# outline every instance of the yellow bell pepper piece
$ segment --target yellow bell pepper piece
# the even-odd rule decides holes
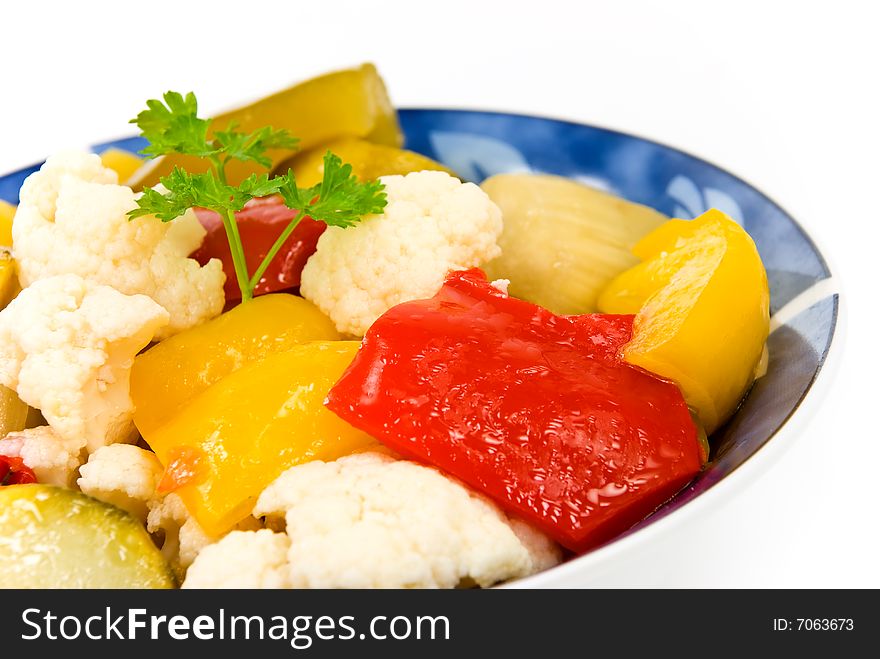
[[[13,220],[16,210],[16,206],[0,199],[0,246],[12,247],[12,226]]]
[[[385,175],[400,175],[425,170],[443,171],[453,176],[457,176],[453,171],[426,156],[410,151],[354,138],[341,138],[326,143],[305,152],[296,155],[291,159],[277,167],[278,171],[283,173],[287,171],[288,167],[292,169],[300,186],[310,187],[320,182],[323,178],[323,157],[328,150],[340,157],[344,163],[352,164],[353,174],[362,180],[372,180]]]
[[[366,63],[358,68],[334,72],[303,82],[244,107],[216,116],[212,125],[213,130],[224,130],[233,122],[237,123],[237,129],[248,133],[267,126],[277,129],[286,129],[299,140],[299,150],[305,150],[334,138],[347,135],[364,138],[373,142],[399,147],[404,142],[395,110],[390,101],[385,86],[374,65]],[[154,166],[144,168],[131,182],[134,188],[153,186],[176,165],[192,173],[205,172],[210,164],[207,159],[172,155],[156,161]],[[266,169],[253,162],[230,161],[226,167],[226,176],[231,184],[236,185],[252,173],[263,173]],[[275,165],[287,159],[294,153],[289,149],[274,149],[266,153]]]
[[[615,278],[600,295],[598,306],[603,313],[636,313],[632,340],[623,348],[623,356],[629,362],[676,382],[708,432],[712,432],[731,415],[753,381],[769,331],[769,289],[765,270],[753,240],[740,226],[719,210],[713,209],[691,221],[671,220],[643,238],[632,251],[644,261]]]
[[[654,255],[674,252],[679,248],[678,240],[691,237],[699,224],[694,221],[671,219],[643,237],[630,251],[643,262],[621,273],[603,289],[597,301],[598,308],[602,313],[621,314],[637,314],[652,295],[669,284],[672,277],[677,271],[678,260],[654,260]],[[708,245],[691,245],[691,249],[697,252],[704,251],[708,256]]]
[[[15,262],[8,250],[9,249],[0,249],[0,310],[6,307],[17,295],[21,289],[17,276]]]
[[[329,390],[353,359],[360,343],[352,341],[306,343],[285,352],[274,354],[233,373],[203,392],[162,427],[146,434],[145,438],[165,466],[176,456],[197,453],[199,460],[184,470],[194,474],[196,478],[175,490],[208,535],[220,535],[246,517],[263,489],[288,468],[312,460],[331,461],[375,444],[375,440],[342,420],[324,407],[323,402]]]
[[[320,340],[336,340],[340,338],[331,320],[309,301],[294,295],[280,293],[261,296],[238,306],[212,320],[166,339],[135,358],[131,374],[131,396],[136,408],[134,422],[144,437],[172,417],[193,398],[210,386],[246,364],[306,342]]]
[[[115,171],[118,176],[118,180],[120,184],[125,184],[140,167],[144,165],[145,161],[144,159],[130,152],[120,149],[111,147],[100,153],[101,160],[104,166]]]

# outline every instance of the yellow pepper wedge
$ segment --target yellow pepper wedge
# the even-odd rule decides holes
[[[374,65],[365,64],[357,68],[333,72],[311,79],[259,100],[250,105],[216,116],[212,125],[212,130],[226,130],[233,121],[241,132],[249,132],[268,126],[278,129],[286,129],[299,139],[298,150],[305,150],[339,136],[361,137],[373,142],[399,147],[404,142],[395,111],[384,84]],[[176,165],[192,173],[206,171],[210,164],[207,159],[172,155],[157,160],[153,166],[142,168],[130,182],[134,189],[153,186]],[[236,185],[252,173],[263,173],[265,168],[253,162],[230,161],[226,168],[226,176],[231,184]],[[275,165],[287,159],[294,153],[292,149],[274,149],[266,153]]]
[[[300,186],[312,186],[323,180],[324,155],[328,150],[340,157],[346,163],[352,165],[352,173],[362,180],[372,180],[385,175],[404,175],[408,173],[426,170],[443,171],[453,176],[457,176],[453,171],[428,157],[414,152],[385,145],[372,143],[365,140],[353,138],[340,138],[323,144],[305,152],[299,153],[276,168],[281,173],[286,173],[288,168],[292,169]]]
[[[261,296],[238,306],[208,322],[182,332],[159,343],[135,358],[131,374],[131,396],[136,408],[134,419],[138,430],[146,436],[173,416],[192,399],[210,386],[246,364],[306,342],[318,340],[336,340],[340,337],[332,322],[309,301],[293,295],[280,293]]]
[[[17,275],[16,264],[10,252],[12,245],[12,224],[17,207],[0,199],[0,310],[6,307],[16,296],[21,289]]]
[[[103,165],[117,173],[119,183],[124,184],[143,166],[146,160],[130,152],[121,149],[110,147],[99,154]]]
[[[604,313],[636,314],[632,339],[623,349],[623,356],[628,362],[676,382],[707,431],[711,433],[732,414],[754,379],[769,331],[769,289],[765,270],[752,238],[741,227],[721,211],[712,209],[692,221],[670,220],[643,238],[632,250],[643,262],[620,274],[601,293],[597,306]]]
[[[233,373],[203,392],[163,426],[147,434],[145,438],[167,469],[171,460],[180,455],[197,455],[198,459],[182,469],[194,478],[176,489],[190,512],[209,535],[220,535],[249,515],[259,494],[287,468],[313,460],[330,461],[375,445],[376,440],[346,423],[324,407],[323,402],[329,390],[354,358],[360,344],[353,341],[307,343],[282,353],[274,354]]]
[[[0,246],[12,247],[12,226],[13,220],[16,210],[16,206],[0,199]]]
[[[17,275],[15,262],[7,249],[0,248],[0,310],[6,307],[17,295],[21,289]]]

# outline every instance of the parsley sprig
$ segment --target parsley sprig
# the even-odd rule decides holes
[[[164,102],[154,99],[147,101],[147,108],[130,122],[137,124],[149,145],[140,152],[152,158],[173,153],[208,159],[210,167],[207,172],[194,174],[177,167],[159,181],[164,189],[145,189],[137,201],[137,207],[128,213],[131,219],[151,214],[164,221],[171,221],[193,207],[207,208],[220,214],[229,243],[237,280],[244,301],[251,299],[255,288],[277,253],[303,217],[308,216],[332,226],[348,227],[358,223],[363,216],[381,212],[387,203],[384,187],[379,181],[361,182],[353,175],[351,166],[329,151],[324,156],[323,180],[315,186],[300,189],[292,171],[274,176],[253,174],[235,186],[226,181],[226,164],[231,160],[252,161],[266,168],[273,164],[265,151],[278,148],[293,149],[299,141],[287,131],[265,127],[251,133],[240,132],[234,124],[208,138],[211,120],[198,117],[198,107],[195,95],[169,91],[163,96]],[[244,251],[235,216],[251,199],[279,194],[286,206],[299,212],[274,243],[252,276],[248,271]]]

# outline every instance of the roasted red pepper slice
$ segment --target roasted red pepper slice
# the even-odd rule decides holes
[[[278,196],[252,200],[235,215],[244,247],[248,270],[251,274],[257,269],[273,243],[296,215],[296,211],[287,208]],[[306,217],[301,220],[265,272],[255,290],[256,296],[299,286],[301,272],[308,258],[315,252],[318,239],[326,228],[325,223]],[[205,209],[195,209],[196,215],[208,232],[202,246],[190,256],[203,265],[213,258],[220,258],[226,275],[225,292],[227,301],[238,300],[241,296],[233,265],[228,241],[219,214]]]
[[[404,455],[437,466],[494,499],[507,510],[529,520],[570,550],[583,551],[605,542],[645,517],[687,484],[702,467],[697,432],[678,387],[621,361],[617,351],[630,338],[633,316],[609,315],[558,316],[533,304],[506,296],[490,285],[480,269],[450,273],[440,292],[432,299],[404,303],[389,310],[370,328],[354,361],[328,395],[327,406],[339,416]]]
[[[21,484],[36,483],[37,479],[33,471],[25,465],[20,457],[0,456],[0,486]]]

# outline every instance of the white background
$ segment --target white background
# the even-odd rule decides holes
[[[380,67],[396,104],[500,109],[571,118],[652,137],[704,157],[744,177],[774,198],[807,228],[830,259],[844,291],[843,363],[812,421],[763,477],[725,504],[675,529],[660,565],[647,548],[638,566],[613,572],[604,582],[625,585],[720,586],[880,586],[878,384],[878,209],[880,132],[878,15],[871,2],[565,2],[557,1],[311,2],[91,2],[3,3],[0,12],[0,173],[41,159],[56,149],[129,134],[127,122],[147,99],[168,89],[195,90],[205,111],[223,109],[323,71],[371,60]]]

